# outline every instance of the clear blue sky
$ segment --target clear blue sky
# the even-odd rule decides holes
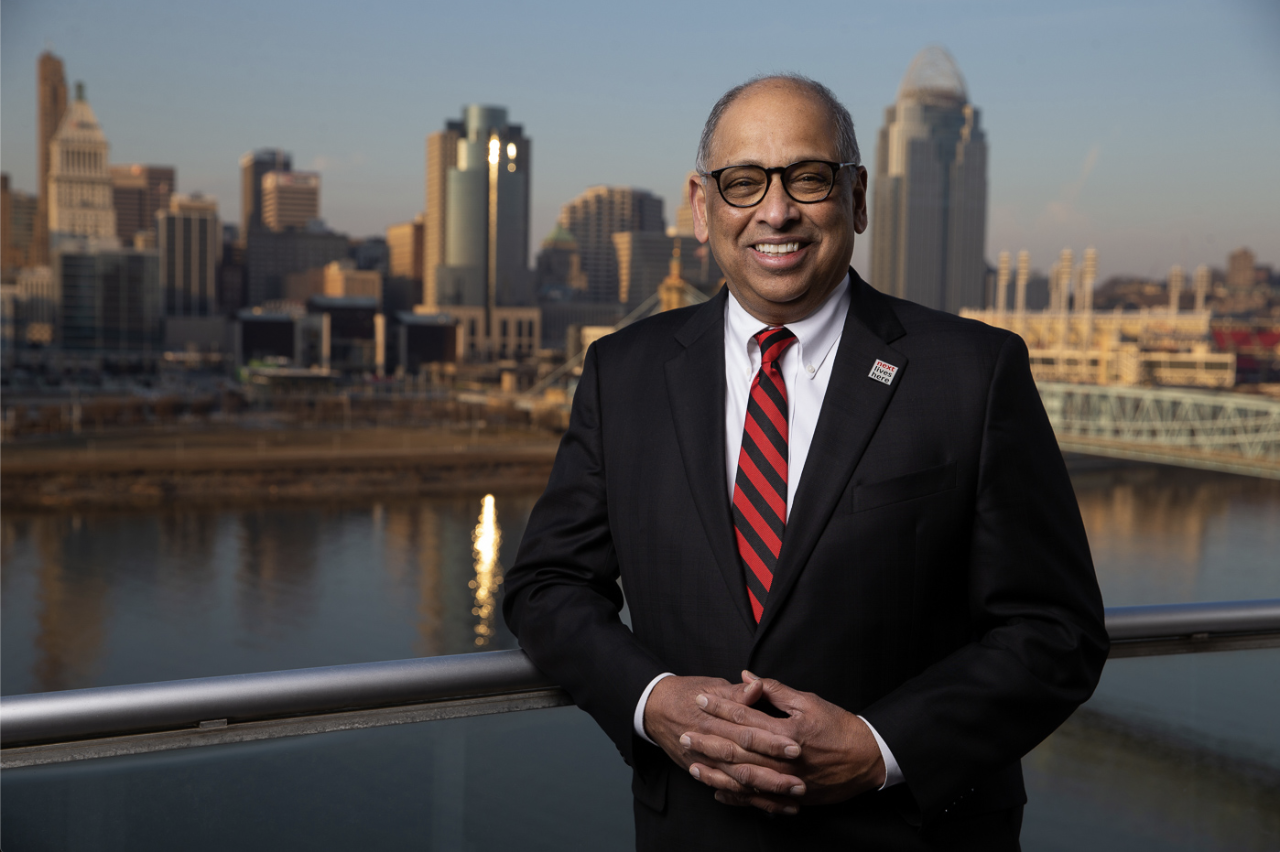
[[[176,165],[179,189],[214,194],[225,219],[238,221],[237,158],[252,147],[280,147],[293,152],[295,168],[316,168],[323,173],[322,214],[334,228],[359,236],[379,233],[423,208],[424,138],[471,101],[505,105],[533,140],[533,219],[534,245],[551,229],[560,206],[588,186],[601,183],[645,187],[665,197],[670,222],[705,112],[724,89],[756,73],[793,69],[828,83],[852,110],[869,166],[882,117],[912,56],[928,43],[943,44],[956,58],[987,129],[990,152],[989,258],[1002,249],[1030,249],[1035,267],[1047,268],[1062,247],[1098,247],[1101,273],[1163,274],[1172,263],[1225,265],[1227,251],[1248,244],[1263,262],[1280,263],[1280,8],[1276,0],[1123,0],[1064,2],[909,0],[902,2],[811,2],[803,10],[777,3],[520,3],[134,0],[5,0],[0,15],[0,160],[18,188],[35,191],[36,59],[48,44],[66,63],[68,82],[83,80],[118,161]],[[854,260],[867,272],[865,238]]]

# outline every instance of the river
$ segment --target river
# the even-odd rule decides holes
[[[6,513],[0,521],[0,592],[3,620],[0,690],[5,694],[512,648],[516,642],[499,617],[502,565],[510,565],[536,495],[459,493],[450,497],[327,505],[265,505],[243,508],[49,514]],[[1276,849],[1280,836],[1280,650],[1114,660],[1088,706],[1024,760],[1031,799],[1024,831],[1025,848]],[[1076,468],[1073,479],[1108,606],[1280,597],[1280,482],[1144,465]]]

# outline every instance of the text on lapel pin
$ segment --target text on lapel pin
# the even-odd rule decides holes
[[[897,367],[881,360],[876,359],[868,376],[887,385],[891,384],[898,369]]]

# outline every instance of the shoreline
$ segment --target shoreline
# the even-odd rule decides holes
[[[63,511],[79,509],[142,509],[173,505],[204,505],[319,501],[436,495],[464,490],[540,490],[548,479],[559,441],[525,433],[514,436],[485,434],[479,442],[453,432],[361,430],[342,433],[278,433],[266,438],[252,432],[231,443],[214,444],[188,436],[156,440],[107,442],[53,450],[20,451],[8,444],[0,470],[0,509],[12,511]]]

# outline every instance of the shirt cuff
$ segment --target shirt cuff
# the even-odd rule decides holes
[[[657,745],[646,733],[644,729],[644,711],[649,697],[656,684],[664,678],[674,676],[672,672],[664,672],[653,679],[644,690],[637,703],[633,716],[633,727],[636,734],[650,744]],[[882,751],[886,750],[882,746]]]
[[[904,778],[900,768],[890,749],[871,723],[863,717],[858,716],[870,730],[880,750],[886,770],[886,778],[884,784],[878,789],[883,790],[903,782]]]

